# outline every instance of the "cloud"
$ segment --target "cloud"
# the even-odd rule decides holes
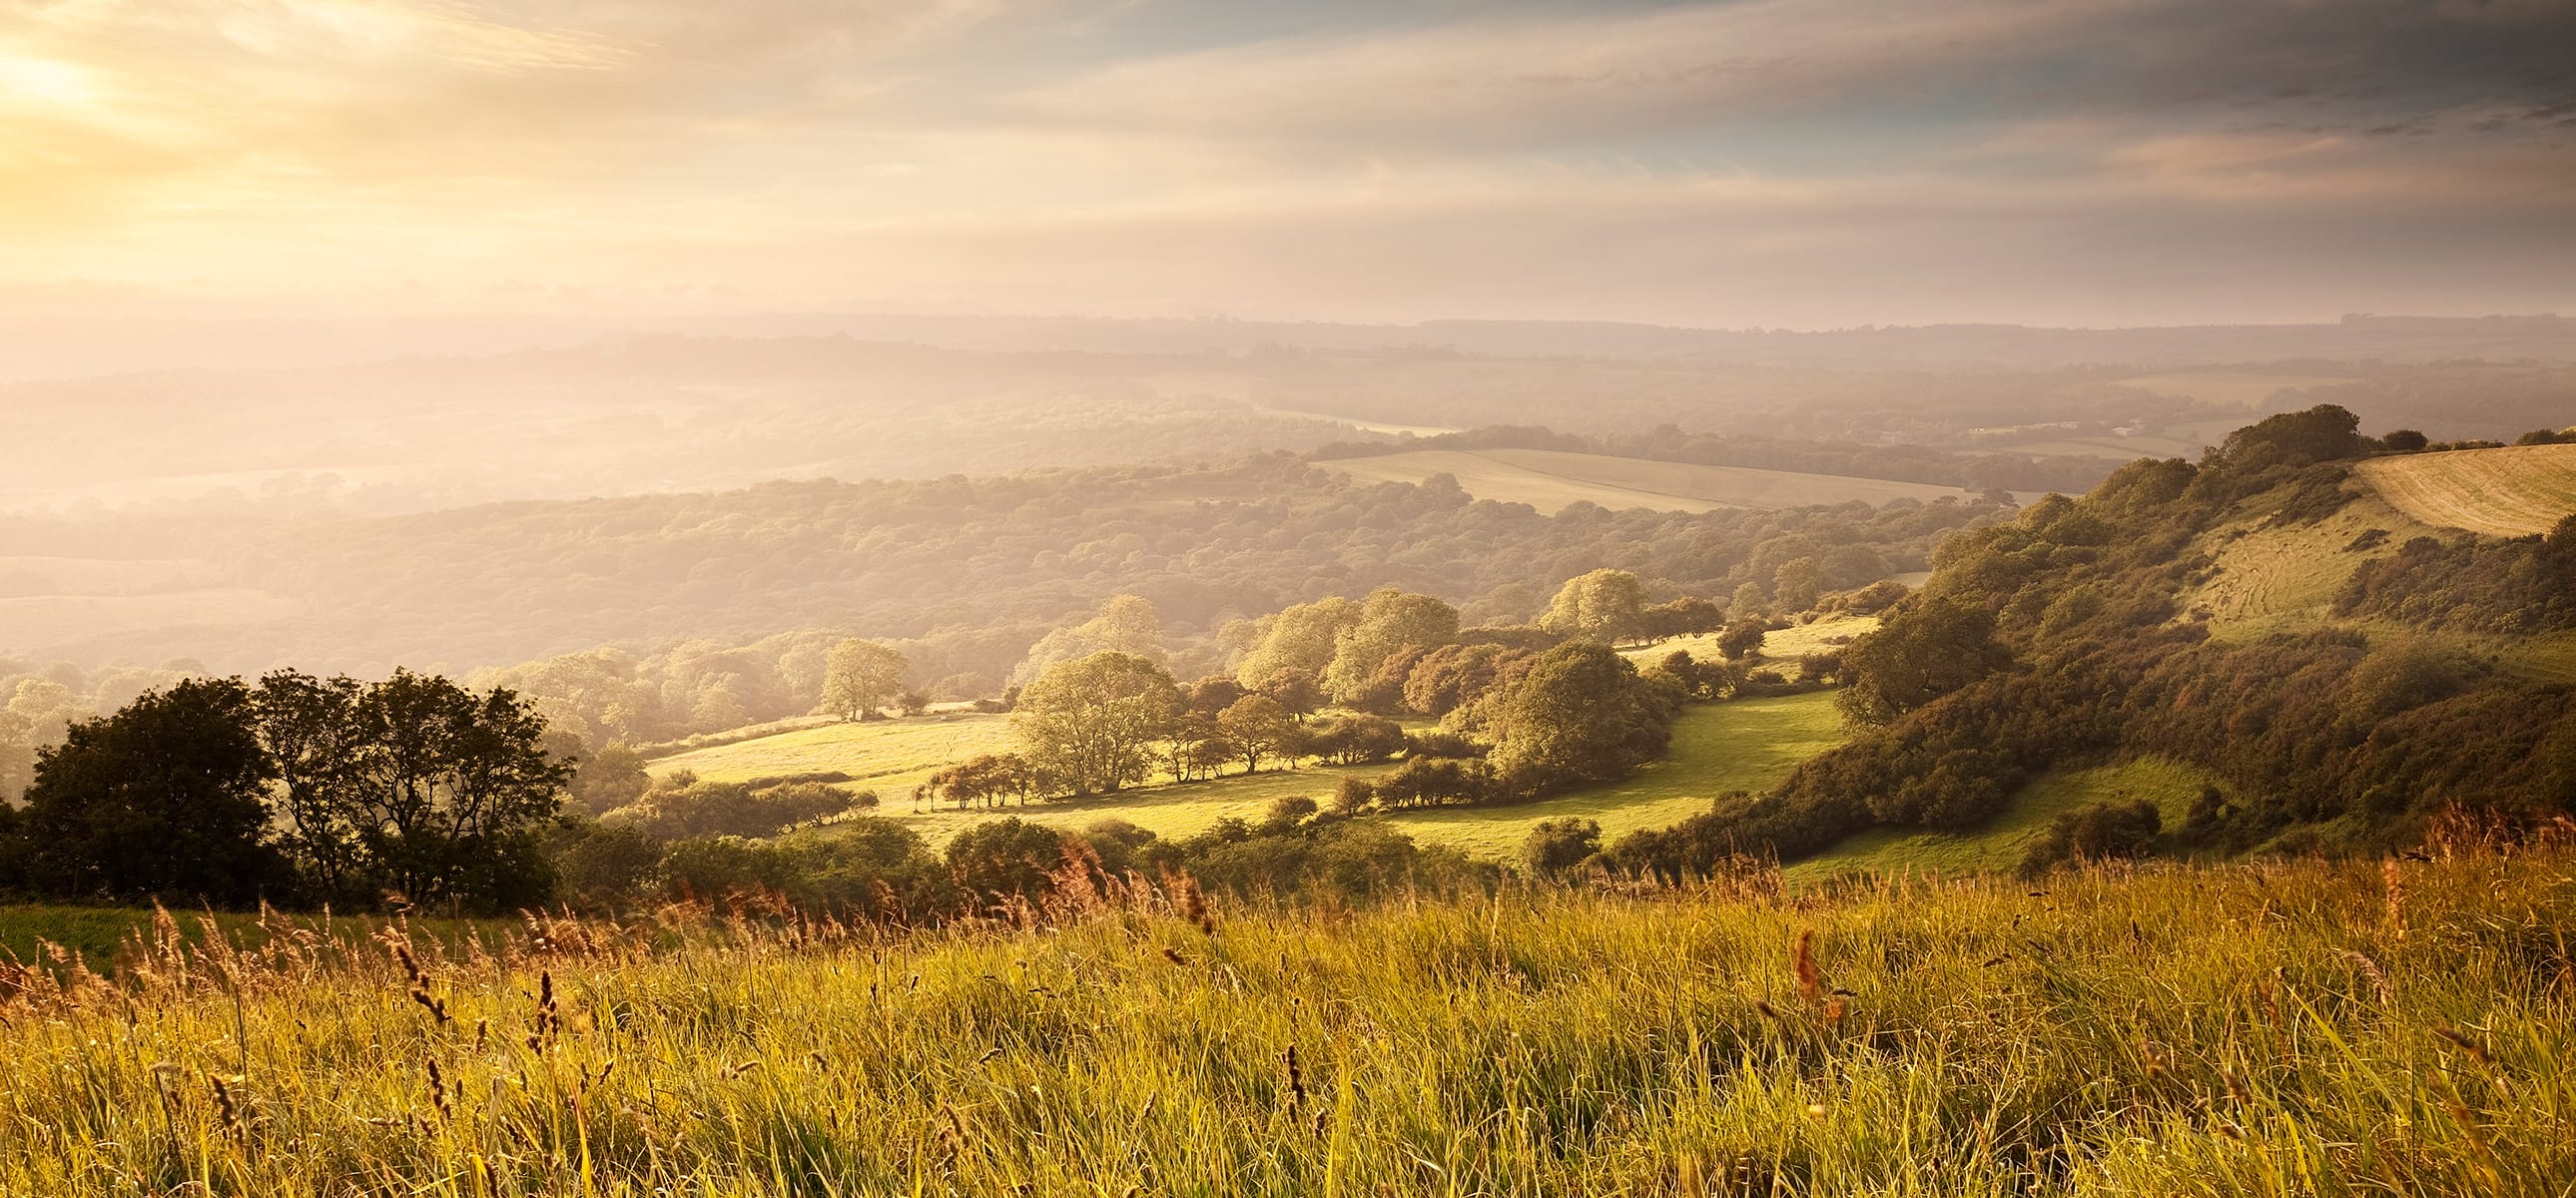
[[[0,0],[0,274],[162,284],[205,277],[241,291],[383,289],[407,279],[440,296],[482,295],[496,278],[538,279],[548,295],[732,295],[768,307],[847,301],[1079,311],[1414,315],[1613,312],[1632,319],[1833,320],[1920,319],[1943,299],[1990,316],[2204,304],[2287,305],[2303,286],[2313,313],[2407,309],[2406,293],[2569,298],[2559,246],[2576,243],[2576,4],[2537,0],[1744,0],[1685,4],[1286,6],[1130,0],[556,0]]]

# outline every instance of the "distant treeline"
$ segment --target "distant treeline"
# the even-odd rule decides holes
[[[1535,427],[1499,425],[1434,436],[1391,441],[1335,442],[1308,453],[1309,460],[1329,461],[1435,449],[1546,449],[1712,466],[1728,466],[1925,483],[1974,490],[2081,492],[2099,483],[2118,464],[2106,450],[2104,457],[2087,457],[1950,452],[1918,445],[1880,445],[1687,432],[1668,422],[1642,434],[1585,436]]]

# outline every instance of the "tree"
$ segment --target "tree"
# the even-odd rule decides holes
[[[1782,564],[1774,574],[1773,591],[1779,609],[1786,615],[1814,609],[1820,595],[1823,573],[1813,558],[1801,557]]]
[[[1219,714],[1216,724],[1217,730],[1244,760],[1247,772],[1257,772],[1259,760],[1280,753],[1295,741],[1299,731],[1289,712],[1272,698],[1256,694],[1240,699]]]
[[[1159,613],[1149,601],[1129,593],[1108,599],[1091,619],[1074,626],[1057,629],[1039,641],[1012,675],[1012,681],[1024,683],[1039,676],[1050,666],[1103,652],[1117,652],[1144,659],[1159,667],[1167,664]]]
[[[902,697],[910,664],[902,654],[882,644],[852,637],[835,643],[828,657],[821,706],[846,721],[861,719]]]
[[[1740,619],[1727,626],[1717,644],[1722,659],[1732,662],[1742,661],[1757,655],[1767,635],[1768,627],[1763,621],[1752,619]]]
[[[32,778],[36,754],[32,722],[23,716],[0,708],[0,808],[19,801]]]
[[[371,873],[382,886],[417,903],[452,902],[485,911],[510,909],[546,899],[552,879],[535,834],[556,815],[573,767],[550,757],[543,749],[544,723],[530,704],[505,688],[471,693],[444,677],[400,671],[363,691],[353,711],[368,741],[346,801]]]
[[[292,885],[283,857],[268,840],[269,813],[263,797],[275,770],[255,734],[249,692],[238,679],[182,681],[163,691],[148,692],[111,716],[73,723],[64,743],[40,754],[21,821],[27,845],[29,883],[54,896],[132,901],[154,898],[173,904],[245,905]]]
[[[1676,710],[1669,696],[1641,678],[1631,662],[1599,644],[1575,641],[1538,656],[1527,673],[1491,697],[1484,725],[1495,746],[1490,761],[1515,792],[1534,793],[1573,782],[1612,780],[1663,753]]]
[[[1065,864],[1065,834],[1047,826],[1010,817],[977,824],[951,838],[944,857],[957,883],[967,893],[980,897],[1041,896],[1052,888],[1051,875]]]
[[[1578,817],[1563,817],[1540,821],[1525,839],[1522,849],[1522,860],[1537,874],[1544,877],[1553,877],[1601,852],[1602,830],[1596,820]]]
[[[995,805],[1004,795],[1022,791],[1021,765],[1015,758],[1006,755],[982,754],[932,774],[927,781],[935,794],[956,803],[961,809],[971,804]]]
[[[1106,650],[1078,660],[1052,665],[1022,692],[1012,722],[1033,765],[1054,771],[1077,795],[1110,793],[1151,776],[1155,743],[1166,739],[1180,705],[1179,689],[1165,670],[1142,657]]]
[[[642,755],[626,744],[609,744],[579,763],[570,784],[571,797],[580,809],[594,815],[631,804],[643,797],[652,782]]]
[[[279,782],[281,841],[315,897],[327,903],[370,900],[376,895],[352,880],[365,869],[352,793],[361,781],[372,738],[355,714],[364,687],[346,676],[326,680],[283,669],[264,676],[251,698],[251,715]]]
[[[1837,699],[1849,718],[1863,724],[1880,725],[2008,666],[2011,654],[1994,640],[1995,619],[1986,609],[1947,599],[1928,599],[1893,613],[1879,629],[1861,637],[1844,651],[1843,669],[1850,682]]]
[[[1736,622],[1765,619],[1768,615],[1769,597],[1759,582],[1747,581],[1738,586],[1731,599],[1728,611],[1729,619]]]
[[[1366,707],[1384,706],[1399,701],[1403,677],[1397,674],[1389,687],[1384,676],[1390,663],[1408,655],[1418,656],[1456,640],[1460,622],[1457,609],[1436,598],[1389,587],[1373,592],[1363,604],[1358,620],[1335,633],[1335,652],[1322,678],[1327,693],[1338,703]]]
[[[1338,596],[1289,607],[1260,621],[1258,640],[1237,667],[1236,676],[1250,690],[1269,691],[1268,682],[1283,672],[1301,673],[1311,680],[1320,678],[1332,663],[1337,651],[1339,633],[1360,619],[1360,606]]]
[[[1645,605],[1643,585],[1633,573],[1604,567],[1570,580],[1561,588],[1537,622],[1540,628],[1563,635],[1613,644],[1639,634]]]

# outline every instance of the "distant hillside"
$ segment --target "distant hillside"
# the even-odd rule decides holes
[[[2427,524],[2499,536],[2543,535],[2576,510],[2576,443],[2469,450],[2380,459],[2359,464],[2354,473],[2394,507]]]
[[[2148,760],[2171,764],[2189,783],[2149,788],[2163,818],[2122,848],[2193,854],[2386,850],[2416,841],[2453,806],[2506,822],[2544,822],[2576,810],[2576,535],[2521,536],[2567,508],[2542,455],[2507,451],[2405,455],[2355,431],[2353,414],[2326,404],[2241,428],[2201,462],[2137,461],[2084,497],[2033,503],[2014,522],[1961,533],[1943,544],[1925,588],[1886,613],[1881,628],[1841,651],[1845,706],[1865,731],[1798,770],[1782,787],[1614,849],[1636,866],[1683,873],[1751,844],[1795,860],[1831,850],[1852,863],[1907,844],[1916,856],[1991,859],[2014,844],[2038,843],[2031,821],[2043,810],[2106,822],[2128,815],[2031,787],[2069,772]],[[2365,475],[2419,483],[2404,495],[2439,521],[2493,524],[2514,539],[2438,527],[2407,513]]]

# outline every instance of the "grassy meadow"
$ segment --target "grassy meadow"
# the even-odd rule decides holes
[[[1346,775],[1373,780],[1397,767],[1393,764],[1266,770],[1183,783],[1161,783],[1095,799],[987,808],[911,803],[908,792],[934,770],[975,753],[1010,749],[1007,716],[959,715],[806,729],[663,758],[652,764],[656,775],[687,767],[708,780],[737,781],[802,772],[845,771],[880,793],[880,805],[866,813],[902,821],[936,846],[978,822],[1010,815],[1070,830],[1115,817],[1168,837],[1193,836],[1229,816],[1258,821],[1277,798],[1302,796],[1325,801]],[[1843,740],[1844,733],[1830,694],[1818,693],[1689,707],[1679,717],[1669,754],[1628,780],[1525,804],[1410,811],[1385,816],[1421,843],[1452,846],[1484,859],[1511,859],[1536,822],[1570,815],[1598,819],[1608,835],[1667,825],[1704,809],[1711,798],[1732,790],[1765,790],[1801,761]],[[1772,636],[1835,635],[1824,622]],[[1875,622],[1866,617],[1830,622],[1837,628],[1864,630]],[[1669,642],[1646,653],[1666,652],[1682,642]]]
[[[1707,809],[1713,798],[1732,791],[1763,792],[1782,779],[1799,763],[1843,741],[1848,733],[1828,691],[1798,695],[1689,706],[1676,722],[1668,754],[1626,779],[1528,803],[1404,811],[1382,816],[1423,844],[1450,845],[1477,857],[1501,861],[1515,858],[1533,826],[1544,820],[1579,816],[1599,821],[1607,840],[1638,829],[1668,826]]]
[[[2040,836],[2054,817],[2098,802],[2127,803],[2143,798],[2154,801],[2167,828],[2178,826],[2210,776],[2186,764],[2156,759],[2140,759],[2113,765],[2052,771],[2033,780],[2016,795],[2012,805],[1973,833],[1952,833],[1906,828],[1878,828],[1853,835],[1824,851],[1787,865],[1783,873],[1794,883],[1816,883],[1847,874],[1934,871],[1947,875],[1982,873],[2008,874],[2017,867],[2030,843]]]
[[[0,1193],[52,1195],[1381,1195],[2563,1195],[2576,1170],[2576,997],[2564,929],[2576,915],[2576,857],[2465,851],[2424,864],[2284,862],[2206,870],[2154,867],[2059,874],[2044,884],[1914,878],[1791,893],[1771,870],[1679,890],[1423,895],[1370,910],[1218,908],[1208,932],[1151,889],[1109,893],[1034,921],[902,934],[668,910],[650,924],[533,924],[496,951],[452,951],[388,928],[376,944],[262,933],[186,949],[172,931],[118,980],[17,973],[0,995]]]

